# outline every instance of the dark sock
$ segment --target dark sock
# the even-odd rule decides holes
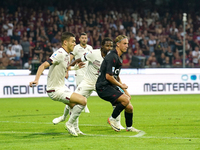
[[[113,111],[112,116],[113,118],[117,118],[120,113],[125,109],[125,106],[120,103],[118,104],[117,104],[115,109]]]
[[[133,113],[129,113],[125,112],[125,117],[126,125],[127,127],[131,127],[132,126],[133,118]]]

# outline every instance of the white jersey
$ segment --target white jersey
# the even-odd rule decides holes
[[[50,66],[48,74],[47,83],[47,90],[53,90],[58,89],[64,87],[65,87],[65,77],[68,65],[70,64],[70,54],[66,52],[63,48],[59,48],[58,50],[51,55],[50,60],[51,60],[53,64]]]
[[[75,57],[75,59],[77,59],[81,58],[84,54],[88,53],[88,52],[93,50],[92,46],[86,44],[86,48],[81,47],[79,43],[78,45],[75,46],[73,52],[71,52]],[[86,66],[80,69],[76,70],[76,75],[79,76],[83,76],[84,75],[88,65],[88,63],[87,61],[85,65],[83,66]]]
[[[82,57],[81,59],[83,62],[88,61],[88,66],[84,76],[84,80],[88,81],[92,84],[95,84],[97,80],[100,67],[103,60],[103,57],[102,57],[100,49],[96,49],[98,50],[94,50],[87,53],[83,56]]]
[[[11,49],[15,51],[16,55],[16,57],[21,57],[22,46],[18,44],[19,45],[13,45]]]
[[[198,63],[198,61],[200,58],[200,51],[198,51],[198,52],[194,50],[192,53],[192,56],[199,56],[195,58],[193,58],[193,63]]]

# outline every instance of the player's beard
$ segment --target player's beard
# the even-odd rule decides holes
[[[102,49],[102,51],[104,55],[104,57],[107,55],[108,51],[104,49]]]
[[[81,45],[85,47],[86,46],[86,42],[82,42]]]

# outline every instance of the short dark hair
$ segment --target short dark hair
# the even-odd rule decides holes
[[[103,39],[101,43],[101,46],[104,46],[106,42],[106,41],[110,41],[113,42],[111,38],[107,37]]]
[[[83,31],[80,35],[80,36],[85,35],[87,36],[88,35],[84,32]]]
[[[73,33],[67,32],[63,32],[61,37],[61,41],[63,45],[64,40],[69,40],[71,36],[72,37],[76,37],[75,36]]]

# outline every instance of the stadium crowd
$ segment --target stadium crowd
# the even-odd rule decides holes
[[[112,39],[121,34],[128,36],[129,40],[129,47],[126,54],[122,56],[123,60],[123,68],[130,68],[133,55],[134,56],[145,57],[145,67],[150,67],[154,68],[159,67],[182,67],[183,59],[183,36],[186,35],[186,40],[185,45],[186,55],[186,67],[200,67],[200,15],[195,12],[194,6],[187,10],[187,16],[186,33],[183,32],[183,24],[182,20],[183,16],[183,11],[175,8],[179,5],[174,2],[174,4],[168,3],[157,4],[156,7],[152,4],[153,0],[147,1],[143,4],[127,2],[127,4],[120,7],[120,0],[113,3],[99,5],[100,1],[97,1],[96,5],[89,4],[89,1],[85,1],[88,3],[74,2],[73,5],[48,3],[45,7],[40,7],[44,4],[33,3],[35,2],[30,0],[28,5],[25,0],[16,5],[10,1],[9,5],[4,1],[4,5],[0,6],[0,69],[7,69],[28,68],[32,61],[36,60],[41,63],[48,59],[51,54],[61,47],[61,36],[62,32],[67,31],[74,33],[76,35],[77,43],[81,32],[86,32],[88,37],[88,44],[92,46],[95,49],[100,48],[101,42],[104,37],[109,37]],[[190,5],[189,3],[184,5]]]

